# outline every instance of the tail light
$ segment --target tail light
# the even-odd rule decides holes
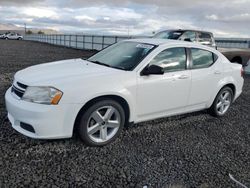
[[[241,77],[245,76],[244,75],[244,70],[242,66],[241,71]]]

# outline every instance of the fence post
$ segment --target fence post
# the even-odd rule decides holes
[[[102,49],[104,49],[104,36],[102,36]]]
[[[69,35],[69,47],[71,47],[71,35]]]
[[[94,36],[92,34],[92,51],[94,48]]]
[[[83,49],[85,49],[85,35],[83,35]]]
[[[75,47],[76,47],[77,50],[77,45],[78,40],[77,39],[78,36],[76,34],[75,38],[76,37],[75,43],[76,43]]]

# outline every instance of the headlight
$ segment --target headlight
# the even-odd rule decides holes
[[[29,86],[25,91],[24,96],[23,94],[22,100],[35,103],[46,104],[50,104],[54,105],[58,104],[63,94],[61,91],[55,88],[51,87],[39,87]]]

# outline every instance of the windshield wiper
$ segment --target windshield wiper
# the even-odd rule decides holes
[[[96,64],[105,66],[110,67],[112,66],[109,65],[98,61],[94,61],[86,60],[88,61]]]
[[[126,70],[126,68],[121,66],[110,66],[113,68],[122,70]]]
[[[112,66],[108,64],[103,63],[99,61],[93,61],[87,60],[87,61],[100,65],[106,66],[112,68],[123,70],[126,70],[126,68],[119,66]]]

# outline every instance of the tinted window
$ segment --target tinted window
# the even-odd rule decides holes
[[[199,42],[206,45],[211,45],[212,43],[212,38],[210,34],[209,33],[205,33],[199,32],[198,35],[198,42]]]
[[[193,62],[193,67],[194,69],[201,68],[206,68],[213,64],[214,62],[214,57],[213,53],[205,50],[199,49],[191,49],[192,58]]]
[[[192,31],[187,31],[181,36],[181,40],[190,39],[191,43],[192,42],[196,41],[196,33]]]
[[[163,31],[161,32],[160,32],[153,36],[153,38],[167,39],[171,39],[175,40],[179,39],[179,38],[183,33],[183,31]]]
[[[186,68],[186,53],[185,48],[170,48],[159,53],[150,63],[151,65],[154,64],[159,66],[163,68],[165,73],[166,72],[176,71],[185,70]]]

